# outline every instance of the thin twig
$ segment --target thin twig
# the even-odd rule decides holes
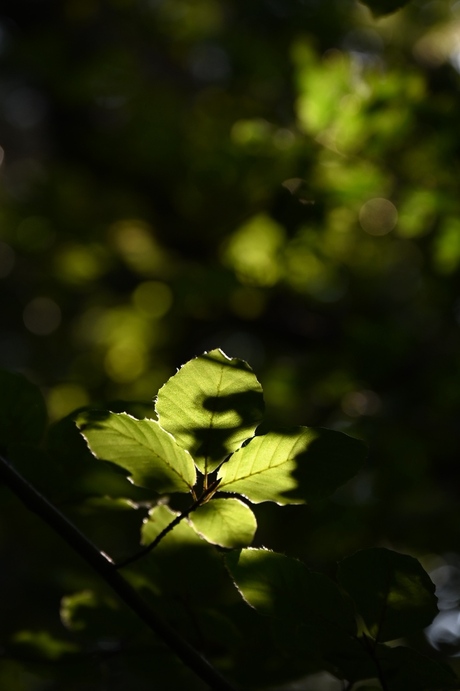
[[[154,540],[145,547],[137,552],[137,553],[125,559],[114,564],[115,568],[120,569],[136,561],[151,552],[170,531],[199,506],[201,502],[201,498],[198,498],[193,504],[178,515],[160,532]]]
[[[192,646],[174,629],[156,613],[154,609],[140,597],[138,593],[123,577],[117,570],[113,561],[96,547],[55,507],[17,472],[5,458],[0,455],[0,477],[30,511],[36,514],[58,534],[92,567],[127,605],[181,660],[188,667],[214,691],[236,691],[235,687],[231,684]]]
[[[207,502],[215,492],[220,481],[218,480],[213,483],[186,509],[175,517],[157,536],[153,541],[133,555],[115,564],[115,568],[120,569],[134,562],[150,553],[174,527],[178,525],[183,519],[187,517],[200,506]]]

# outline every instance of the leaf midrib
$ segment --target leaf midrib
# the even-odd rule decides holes
[[[150,453],[155,456],[167,466],[174,473],[190,488],[191,486],[186,480],[178,471],[168,460],[152,449],[148,446],[137,439],[137,438],[126,433],[126,431],[122,431],[117,434],[127,439],[132,441],[136,441],[139,445]],[[144,439],[148,441],[146,432],[140,424],[137,431],[143,434]],[[158,425],[160,429],[162,429],[165,434],[169,434],[164,430]],[[154,424],[159,424],[154,421],[151,422]],[[174,440],[171,436],[171,440],[174,444]],[[182,450],[186,453],[186,450]]]
[[[216,412],[215,407],[211,412],[209,426],[209,433],[206,438],[204,458],[205,463],[204,467],[205,471],[205,476],[209,475],[208,474],[209,458],[209,451],[211,443],[211,435],[214,428],[214,417],[216,417]],[[221,365],[217,386],[216,384],[216,402],[220,396],[224,369]]]
[[[233,482],[243,481],[274,469],[276,469],[285,464],[293,460],[289,457],[288,457],[278,463],[272,464],[262,469],[234,479],[230,481],[225,482],[225,479],[220,486],[221,488]],[[253,466],[255,464],[263,447],[263,442],[257,452],[253,462]],[[279,440],[277,447],[278,448],[283,440]],[[277,449],[272,453],[272,456],[276,455]],[[291,449],[291,453],[295,445],[295,443]],[[241,465],[241,460],[239,462]]]

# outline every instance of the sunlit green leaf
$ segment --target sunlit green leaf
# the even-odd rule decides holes
[[[214,499],[203,505],[191,514],[190,521],[197,531],[209,542],[228,548],[235,548],[249,545],[252,541],[257,527],[256,519],[250,508],[240,500],[232,498],[224,499]]]
[[[176,443],[173,437],[163,429],[156,421],[147,419],[138,420],[124,413],[116,414],[108,412],[106,413],[85,413],[78,418],[77,423],[91,450],[97,458],[115,463],[128,470],[133,482],[160,492],[188,492],[196,481],[196,472],[190,455]]]
[[[418,561],[412,557],[383,548],[371,548],[358,552],[340,562],[338,574],[339,581],[355,602],[358,613],[362,616],[372,636],[379,641],[387,641],[402,637],[413,631],[429,625],[437,612],[435,589],[434,585]]]
[[[41,440],[45,427],[47,419],[46,407],[40,390],[21,375],[0,369],[0,446],[6,448],[10,443],[17,442],[35,444]]]
[[[212,350],[186,363],[159,391],[155,407],[161,425],[172,434],[183,447],[190,451],[199,469],[204,473],[212,472],[231,453],[252,435],[262,416],[263,410],[262,388],[248,364],[242,360],[228,357],[220,350]]]
[[[274,501],[279,504],[292,504],[301,503],[330,494],[339,486],[356,474],[362,464],[366,450],[361,442],[342,433],[320,428],[297,427],[254,437],[247,445],[237,451],[219,470],[218,476],[221,480],[219,489],[244,495],[252,502]]]
[[[398,10],[408,4],[410,0],[361,0],[359,1],[368,6],[372,12],[373,16],[379,17],[385,15],[390,14]]]

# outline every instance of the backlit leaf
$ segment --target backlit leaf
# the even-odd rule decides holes
[[[256,519],[250,508],[240,500],[233,498],[225,499],[217,498],[201,506],[191,514],[190,521],[195,528],[207,541],[220,546],[230,548],[235,548],[249,545],[252,541],[257,527]]]
[[[402,637],[415,630],[428,626],[437,613],[435,590],[434,585],[418,561],[412,557],[383,548],[371,548],[358,552],[340,562],[338,574],[339,582],[354,600],[357,610],[364,620],[372,636],[379,641],[387,641]]]
[[[272,501],[281,504],[297,504],[329,495],[339,486],[356,474],[364,459],[365,448],[361,442],[339,432],[318,428],[298,427],[255,437],[245,446],[237,451],[219,470],[218,476],[221,481],[219,489],[244,495],[252,502]]]
[[[147,419],[138,420],[124,413],[116,414],[108,412],[106,413],[84,413],[78,418],[77,423],[91,450],[97,458],[115,463],[128,470],[133,483],[161,492],[188,492],[196,482],[196,472],[191,456],[175,442],[174,438],[163,429],[156,421]]]
[[[190,451],[200,471],[206,474],[215,470],[224,459],[252,435],[263,414],[263,395],[261,386],[248,364],[242,360],[228,357],[220,350],[212,350],[186,363],[159,391],[155,406],[160,424],[172,434],[183,447]]]

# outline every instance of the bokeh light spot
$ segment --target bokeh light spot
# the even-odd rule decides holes
[[[49,415],[52,420],[57,420],[69,414],[75,410],[88,404],[89,400],[87,393],[84,388],[78,385],[69,383],[67,384],[61,384],[51,389],[47,397],[47,403]]]
[[[146,364],[146,360],[145,353],[142,347],[137,347],[127,343],[116,343],[107,351],[104,363],[107,374],[114,381],[118,383],[128,383],[133,381],[139,377],[144,371]]]
[[[135,290],[132,296],[133,303],[137,310],[146,316],[154,318],[160,318],[166,314],[172,306],[173,300],[172,291],[168,285],[159,281],[147,281],[140,284]]]
[[[241,146],[245,146],[264,143],[269,138],[271,129],[269,123],[263,119],[242,119],[235,122],[231,130],[231,137],[234,143]]]
[[[98,245],[72,245],[63,248],[56,259],[56,268],[57,274],[61,280],[67,283],[77,285],[84,284],[97,278],[103,273],[106,263],[106,257],[104,249]]]
[[[449,274],[456,270],[460,263],[460,220],[454,217],[450,217],[445,220],[436,237],[434,245],[434,263],[437,269],[440,273]]]
[[[164,254],[158,245],[153,235],[153,230],[149,224],[141,220],[134,219],[118,221],[112,225],[109,231],[109,235],[116,249],[129,267],[138,273],[143,274],[148,274],[158,269],[163,269],[165,265],[165,259]]]
[[[376,236],[382,236],[387,234],[393,230],[397,223],[398,219],[398,213],[394,204],[387,199],[383,198],[373,198],[363,204],[359,212],[359,221],[362,228],[371,235]]]
[[[374,392],[370,390],[350,391],[342,398],[341,406],[346,415],[351,417],[370,416],[378,413],[381,407],[381,401],[379,396]]]
[[[241,282],[254,285],[269,286],[276,284],[281,276],[281,269],[279,256],[284,240],[284,229],[277,223],[265,214],[259,214],[235,231],[223,250],[224,261],[234,269]]]
[[[55,301],[46,297],[36,297],[27,304],[23,312],[23,321],[26,328],[32,333],[36,335],[43,336],[49,335],[59,327],[61,320],[61,310]]]

